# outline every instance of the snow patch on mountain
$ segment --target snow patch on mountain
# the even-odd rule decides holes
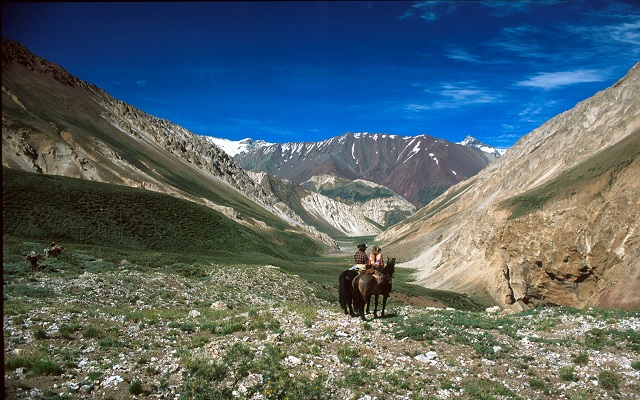
[[[505,153],[507,149],[500,149],[487,145],[468,135],[465,139],[457,143],[464,146],[473,147],[477,148],[484,152],[492,155],[496,157],[501,157]]]
[[[263,140],[254,140],[250,138],[246,138],[239,141],[233,141],[228,139],[205,136],[208,141],[221,149],[230,156],[233,157],[238,154],[251,151],[258,148],[272,145],[274,143],[270,143]]]

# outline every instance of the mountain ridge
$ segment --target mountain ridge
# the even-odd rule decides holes
[[[340,178],[355,180],[362,179],[385,186],[406,199],[417,207],[425,205],[448,187],[474,175],[496,158],[477,148],[465,146],[426,135],[410,136],[347,132],[349,133],[319,142],[279,143],[257,148],[245,153],[239,153],[234,156],[245,169],[265,172],[276,177],[303,184],[316,175],[335,175]]]
[[[640,290],[640,236],[637,228],[640,224],[640,190],[636,178],[640,173],[640,63],[614,85],[579,103],[573,108],[553,118],[521,139],[500,158],[474,177],[453,187],[410,218],[390,228],[376,238],[393,251],[407,254],[404,263],[418,269],[417,282],[428,287],[465,292],[488,292],[500,306],[520,310],[537,305],[554,304],[581,307],[586,306],[640,308],[640,298],[636,295]]]
[[[303,233],[311,236],[329,246],[335,246],[335,242],[325,234],[308,225],[289,208],[258,184],[227,154],[201,137],[167,120],[156,117],[112,97],[104,91],[73,76],[60,66],[36,56],[18,43],[2,38],[3,150],[3,166],[48,174],[54,174],[144,188],[169,194],[206,205],[242,224],[253,224],[254,229],[264,228],[265,213],[254,208],[262,207],[275,217],[293,225]]]
[[[252,224],[256,230],[265,227],[263,213],[248,210],[252,201],[283,221],[331,248],[337,248],[337,244],[326,232],[342,235],[379,234],[383,227],[374,225],[360,214],[364,211],[333,203],[331,199],[315,196],[315,202],[306,201],[312,194],[302,188],[291,190],[296,195],[283,195],[278,186],[248,173],[234,159],[204,136],[197,135],[170,121],[156,117],[114,98],[104,91],[71,75],[60,66],[35,56],[20,44],[3,40],[3,166],[48,174],[55,174],[143,188],[161,192],[203,204],[242,224]],[[339,215],[318,212],[317,207],[346,210]],[[249,139],[244,145],[250,146],[255,143]],[[354,227],[349,220],[361,221]],[[339,227],[350,225],[348,232]],[[313,224],[320,226],[325,232],[320,232]],[[237,195],[247,196],[238,202]],[[319,221],[313,214],[324,217]],[[224,194],[230,190],[238,194]]]

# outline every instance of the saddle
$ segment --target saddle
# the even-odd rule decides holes
[[[368,268],[362,273],[371,274],[375,277],[375,278],[378,284],[380,284],[384,281],[390,282],[391,278],[385,274],[380,270],[376,268]]]

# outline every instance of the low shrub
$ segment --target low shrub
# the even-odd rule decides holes
[[[34,338],[37,340],[41,340],[49,338],[48,337],[47,331],[43,328],[42,327],[38,327],[34,329],[32,333]]]
[[[587,352],[580,352],[580,353],[572,355],[572,359],[575,365],[585,365],[587,364],[589,360],[589,356]]]
[[[614,372],[609,371],[605,370],[599,373],[598,378],[598,382],[599,386],[607,390],[617,390],[619,387],[618,379]]]
[[[142,382],[138,379],[136,379],[131,382],[129,386],[129,393],[135,396],[137,396],[143,393],[144,391],[143,392]]]
[[[576,367],[571,366],[568,366],[561,368],[559,374],[561,380],[571,382],[571,381],[575,381],[577,380],[574,374],[575,368]]]
[[[359,350],[350,345],[343,345],[337,350],[337,354],[340,362],[344,363],[349,364],[353,363],[354,359],[359,355]]]

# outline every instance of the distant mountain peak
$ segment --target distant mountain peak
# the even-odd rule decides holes
[[[507,149],[498,149],[492,146],[483,143],[468,134],[463,141],[456,143],[464,146],[473,147],[483,151],[483,152],[487,153],[496,157],[501,157],[505,153]]]

